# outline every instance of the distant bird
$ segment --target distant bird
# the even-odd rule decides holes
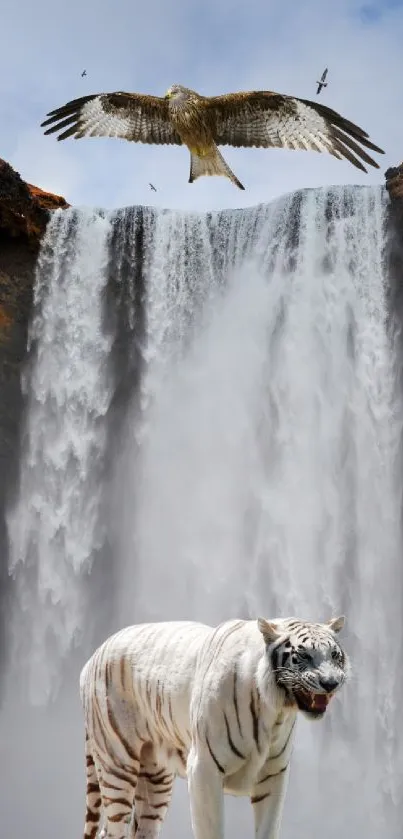
[[[81,77],[83,77],[87,75],[85,68],[81,74]]]
[[[374,167],[380,168],[361,146],[382,154],[383,150],[370,141],[366,132],[331,109],[321,104],[269,91],[259,91],[232,93],[220,96],[206,97],[179,85],[172,85],[163,97],[135,93],[117,92],[88,95],[72,101],[48,113],[41,127],[52,126],[44,132],[50,134],[62,130],[57,140],[73,137],[77,139],[87,136],[119,137],[131,141],[152,144],[166,144],[187,145],[191,155],[189,183],[204,175],[221,175],[227,177],[241,189],[245,189],[226,163],[217,146],[252,147],[302,149],[328,152],[339,159],[347,158],[357,168],[367,172],[361,160]]]
[[[155,187],[152,183],[149,183],[150,189],[155,192],[157,191]]]
[[[328,70],[326,67],[322,74],[322,76],[320,80],[316,82],[318,86],[317,92],[317,96],[321,91],[323,87],[327,87],[328,83],[325,81],[327,76]]]

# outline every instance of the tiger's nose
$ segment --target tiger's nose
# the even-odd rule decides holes
[[[320,686],[329,693],[335,690],[338,686],[339,682],[336,680],[332,678],[323,678],[319,680],[319,682]]]

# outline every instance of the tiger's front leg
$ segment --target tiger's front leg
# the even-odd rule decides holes
[[[193,746],[190,751],[187,763],[187,774],[192,826],[195,839],[224,839],[223,822],[223,773],[205,746]]]
[[[285,768],[274,774],[268,773],[255,787],[251,797],[251,801],[253,806],[255,827],[255,835],[256,839],[279,839],[282,815],[285,797],[288,784],[289,772],[289,764]]]

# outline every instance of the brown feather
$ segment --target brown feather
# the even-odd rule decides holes
[[[240,147],[280,147],[321,151],[326,151],[338,157],[344,157],[358,168],[366,170],[351,152],[352,151],[369,165],[379,168],[378,164],[360,148],[359,144],[379,153],[385,152],[370,141],[366,132],[331,109],[319,103],[300,99],[268,91],[252,91],[231,94],[203,99],[203,109],[217,145],[230,145]]]
[[[57,132],[61,129],[68,128],[58,136],[59,141],[71,136],[78,138],[89,136],[103,136],[118,137],[131,141],[152,144],[172,144],[181,145],[182,141],[170,122],[168,103],[164,98],[132,93],[117,92],[96,94],[73,100],[50,112],[47,119],[42,123],[42,127],[51,126],[43,133],[48,134]]]

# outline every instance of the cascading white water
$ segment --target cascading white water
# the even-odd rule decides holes
[[[60,270],[60,256],[71,241],[59,220],[49,229],[38,276],[38,306],[33,328],[38,344],[30,379],[29,440],[23,459],[20,496],[10,520],[10,540],[18,594],[24,593],[34,628],[36,662],[55,680],[57,655],[66,655],[77,630],[86,631],[81,598],[88,563],[107,532],[113,552],[117,626],[146,619],[193,618],[216,622],[234,616],[298,614],[316,621],[338,611],[347,613],[346,643],[352,658],[353,678],[320,724],[300,721],[282,836],[325,834],[332,839],[343,833],[377,839],[380,831],[393,839],[401,835],[403,739],[398,713],[403,691],[399,670],[402,632],[401,510],[402,481],[396,467],[403,412],[395,380],[394,347],[386,325],[386,290],[382,262],[384,202],[382,191],[360,188],[308,191],[256,209],[203,216],[143,211],[143,242],[142,293],[127,293],[132,339],[141,352],[140,398],[125,401],[125,421],[120,428],[113,480],[102,485],[113,513],[99,521],[101,483],[95,467],[107,444],[105,415],[114,388],[107,370],[111,341],[102,329],[101,301],[110,228],[119,225],[131,235],[115,236],[111,258],[120,284],[122,264],[138,262],[140,255],[132,243],[136,226],[126,219],[80,216],[66,269]],[[87,432],[73,484],[60,479],[67,458],[58,456],[80,440],[68,409]],[[163,831],[166,837],[189,834],[189,819],[182,787]],[[252,829],[245,802],[230,803],[228,815],[235,837]],[[47,521],[57,507],[64,543],[54,545]],[[45,631],[58,639],[52,666],[41,652]],[[42,568],[34,592],[25,567],[34,561]],[[31,832],[51,839],[55,830],[37,826]],[[61,824],[58,828],[59,839],[71,839]],[[67,286],[76,302],[66,306]],[[70,795],[60,810],[76,805]],[[57,337],[56,352],[48,342]]]
[[[17,602],[14,614],[19,627],[13,637],[17,643],[12,655],[15,661],[24,653],[29,657],[28,674],[30,699],[33,703],[46,701],[58,686],[61,665],[73,647],[79,643],[83,629],[85,610],[82,576],[89,573],[93,556],[102,546],[105,534],[100,509],[102,488],[100,467],[106,444],[105,416],[112,395],[107,366],[111,340],[102,333],[103,297],[107,276],[108,244],[111,232],[110,222],[98,213],[71,211],[56,213],[48,228],[38,262],[34,304],[35,312],[29,333],[29,348],[33,354],[30,374],[27,379],[28,410],[17,504],[8,514],[10,541],[10,573],[15,577]]]

